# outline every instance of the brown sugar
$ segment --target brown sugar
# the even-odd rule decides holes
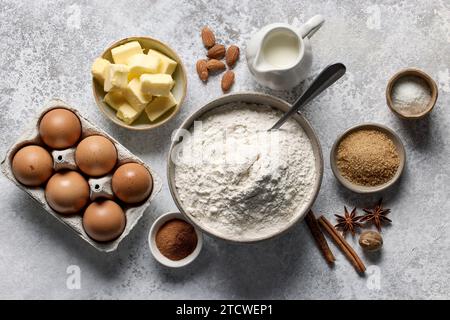
[[[158,231],[155,238],[156,245],[160,252],[166,257],[171,260],[175,260],[175,261],[183,259],[191,254],[196,248],[198,239],[194,227],[185,221],[180,219],[173,219],[162,225]]]
[[[383,184],[389,181],[396,173],[400,163],[399,155],[393,142],[385,133],[372,129],[362,129],[347,135],[341,142],[338,147],[337,156],[337,166],[341,174],[347,179],[353,183],[365,186],[375,186]]]

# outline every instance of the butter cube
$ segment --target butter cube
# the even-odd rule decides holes
[[[114,63],[119,64],[126,64],[127,61],[131,56],[142,53],[143,51],[138,41],[132,41],[122,45],[121,45],[112,49],[111,48],[111,52]]]
[[[145,111],[150,121],[154,121],[160,117],[169,110],[177,104],[177,102],[174,97],[170,92],[168,97],[156,97],[145,107]]]
[[[150,48],[147,54],[150,56],[154,56],[157,57],[161,60],[160,61],[157,74],[158,73],[160,73],[172,75],[175,70],[177,66],[177,62],[171,59],[158,51],[151,49]]]
[[[91,72],[93,76],[99,83],[103,85],[104,84],[105,76],[105,72],[110,64],[112,64],[107,60],[102,58],[98,58],[96,59],[95,59],[93,64],[91,68]]]
[[[145,94],[142,91],[142,87],[141,82],[139,78],[134,78],[129,82],[127,87],[123,92],[124,97],[131,106],[138,111],[141,110],[151,101],[152,97],[151,95]]]
[[[121,92],[117,90],[115,90],[108,92],[104,97],[104,101],[111,107],[117,111],[120,107],[124,105],[128,105],[128,103]]]
[[[142,91],[147,94],[158,96],[168,96],[174,84],[174,82],[171,76],[167,74],[143,74],[140,78],[142,87]]]
[[[124,104],[126,105],[123,105],[118,109],[116,114],[117,118],[118,118],[127,124],[130,125],[141,115],[144,109],[144,108],[139,111],[136,110],[128,104]]]
[[[127,64],[130,69],[130,76],[134,78],[139,76],[144,73],[157,73],[158,67],[161,58],[154,56],[141,53],[132,56],[127,60]]]
[[[121,64],[110,64],[105,71],[106,75],[104,83],[104,92],[108,92],[114,89],[125,89],[128,84],[128,77],[129,69],[127,65]]]

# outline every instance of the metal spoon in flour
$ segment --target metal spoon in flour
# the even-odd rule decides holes
[[[301,108],[317,96],[323,91],[330,86],[345,74],[347,68],[341,63],[337,63],[328,66],[317,76],[307,90],[295,102],[292,106],[290,110],[283,115],[275,124],[270,130],[278,129],[294,114]]]

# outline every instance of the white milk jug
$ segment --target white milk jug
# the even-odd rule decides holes
[[[257,82],[272,89],[279,90],[289,89],[297,85],[308,76],[312,63],[312,52],[309,39],[321,26],[324,22],[324,18],[320,15],[316,15],[299,28],[283,23],[276,23],[265,26],[250,39],[247,43],[246,52],[247,63],[250,71]]]

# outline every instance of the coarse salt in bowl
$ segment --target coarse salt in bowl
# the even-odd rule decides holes
[[[438,89],[435,82],[427,73],[415,68],[408,68],[399,71],[391,77],[386,88],[386,97],[387,105],[394,114],[404,119],[419,119],[424,117],[432,111],[436,103],[438,95]]]

